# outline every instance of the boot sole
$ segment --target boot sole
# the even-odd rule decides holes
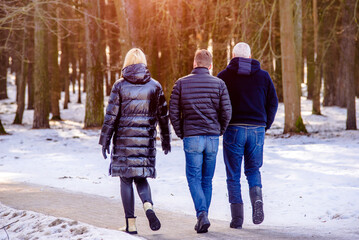
[[[253,219],[253,223],[256,224],[261,224],[263,222],[264,218],[263,206],[263,202],[259,200],[254,203]]]
[[[208,231],[209,226],[210,228],[210,223],[206,223],[202,225],[200,229],[197,229],[197,233],[207,233]]]
[[[148,219],[149,223],[149,225],[152,231],[156,231],[160,229],[161,228],[161,224],[154,211],[150,209],[149,209],[146,211],[146,215]]]

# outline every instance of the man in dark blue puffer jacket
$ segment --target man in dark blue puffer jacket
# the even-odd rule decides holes
[[[212,56],[210,52],[206,50],[198,50],[195,55],[194,60],[194,68],[192,73],[178,80],[174,85],[170,101],[170,119],[177,136],[183,139],[186,162],[186,175],[189,187],[196,211],[197,219],[195,230],[199,233],[207,232],[210,225],[208,218],[208,210],[210,205],[212,193],[212,180],[214,173],[219,141],[219,136],[225,132],[231,117],[231,106],[226,84],[220,79],[210,75],[209,70],[212,65]]]
[[[227,185],[231,207],[232,220],[230,226],[232,228],[242,228],[243,220],[243,203],[241,193],[241,187],[240,183],[242,159],[244,155],[244,171],[249,185],[252,208],[252,219],[254,224],[261,224],[264,218],[263,208],[261,175],[259,170],[263,162],[263,148],[265,133],[271,126],[274,120],[278,105],[278,100],[273,83],[268,73],[260,68],[260,63],[256,60],[251,58],[251,51],[249,45],[245,43],[238,43],[233,50],[233,58],[225,69],[218,74],[218,77],[224,80],[228,88],[232,106],[232,118],[223,138],[223,150],[227,176]]]

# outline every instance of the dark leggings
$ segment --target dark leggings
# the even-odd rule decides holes
[[[146,178],[138,177],[130,178],[120,177],[121,185],[121,196],[126,218],[131,218],[135,217],[134,214],[134,199],[133,182],[134,180],[137,190],[138,194],[142,202],[143,203],[148,202],[152,204],[151,191],[151,190]]]

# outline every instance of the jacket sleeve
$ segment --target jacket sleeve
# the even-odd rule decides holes
[[[170,136],[169,119],[167,105],[163,91],[161,86],[159,87],[158,96],[157,116],[158,123],[159,123],[161,139],[163,150],[171,148],[170,147]]]
[[[183,139],[182,119],[182,110],[180,104],[180,93],[181,95],[180,88],[180,81],[177,81],[174,86],[171,95],[169,105],[169,111],[170,119],[176,134],[179,138]]]
[[[273,83],[268,73],[269,83],[267,96],[266,111],[267,117],[266,130],[270,129],[271,126],[273,122],[277,111],[278,105],[278,100],[275,88]]]
[[[103,127],[102,125],[101,135],[99,140],[99,144],[103,146],[109,146],[112,136],[113,135],[116,123],[120,116],[120,96],[118,86],[117,84],[114,84],[109,99],[108,105],[106,109],[106,114],[104,120]]]
[[[230,99],[229,95],[228,90],[224,81],[221,81],[221,85],[220,104],[220,112],[219,119],[221,126],[221,130],[220,135],[223,135],[231,119],[232,113],[232,108]]]

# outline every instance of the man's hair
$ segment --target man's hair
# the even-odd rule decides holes
[[[233,53],[234,57],[238,57],[249,58],[251,57],[251,50],[249,45],[248,44],[243,42],[240,42],[236,44],[233,49]]]
[[[142,63],[146,65],[147,65],[146,57],[142,50],[138,48],[133,48],[129,50],[125,57],[123,68],[124,68],[130,65]]]
[[[198,68],[199,67],[204,67],[209,68],[211,66],[212,60],[212,55],[209,51],[205,49],[200,49],[202,50],[197,50],[194,57],[194,61],[196,62]]]

